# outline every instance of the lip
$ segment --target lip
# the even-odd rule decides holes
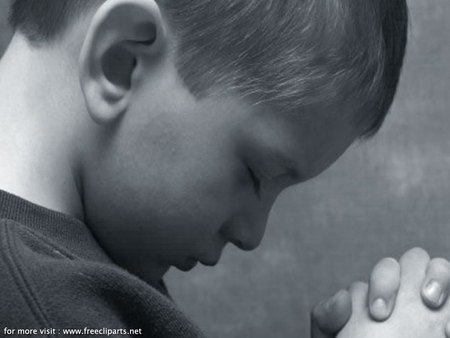
[[[223,250],[226,244],[226,242],[224,242],[217,251],[212,251],[208,254],[202,255],[197,256],[198,258],[197,257],[198,262],[205,266],[212,267],[216,266],[219,262],[221,258]]]
[[[199,261],[202,265],[212,267],[217,265],[219,260],[213,259],[211,260],[199,260]]]
[[[190,257],[189,257],[186,259],[181,263],[175,266],[182,271],[186,272],[191,270],[197,265],[198,261],[197,259]]]
[[[206,266],[212,267],[217,265],[220,260],[222,251],[221,249],[217,254],[208,256],[209,257],[199,257],[198,261],[203,265]]]

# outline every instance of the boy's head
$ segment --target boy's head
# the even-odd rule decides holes
[[[395,94],[406,45],[407,13],[405,0],[323,0],[216,0],[111,0],[107,1],[51,0],[14,0],[10,21],[18,33],[26,37],[33,49],[50,49],[69,59],[75,54],[80,63],[70,75],[79,77],[89,118],[77,123],[81,137],[77,140],[80,188],[86,220],[102,244],[114,259],[145,278],[162,274],[171,264],[186,271],[198,260],[207,264],[215,264],[226,242],[231,242],[244,249],[253,249],[261,242],[268,213],[277,195],[286,187],[317,175],[334,162],[354,140],[374,134],[380,127]]]

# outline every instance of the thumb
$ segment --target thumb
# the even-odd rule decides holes
[[[341,290],[328,300],[321,302],[314,307],[311,316],[311,338],[333,338],[345,325],[350,318],[352,311],[352,304],[349,292],[345,290]]]

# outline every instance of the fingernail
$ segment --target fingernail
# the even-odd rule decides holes
[[[343,290],[338,291],[333,297],[332,297],[335,303],[339,301],[339,300],[345,293],[345,291]]]
[[[385,300],[381,298],[377,298],[372,304],[371,309],[372,316],[374,316],[376,320],[377,319],[381,320],[385,319],[388,314],[388,309],[387,304]]]
[[[433,305],[437,306],[437,307],[441,305],[444,299],[444,296],[442,286],[438,282],[434,280],[430,280],[426,285],[424,291],[424,295]]]
[[[325,302],[324,307],[326,312],[330,312],[334,306],[336,302],[336,300],[335,296],[334,296],[330,298]]]
[[[333,310],[333,308],[337,302],[341,292],[339,290],[339,292],[335,294],[335,295],[331,297],[323,303],[323,309],[327,312],[329,312]]]

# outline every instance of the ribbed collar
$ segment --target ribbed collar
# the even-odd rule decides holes
[[[6,219],[14,221],[21,224],[34,231],[39,233],[56,244],[60,245],[70,251],[74,256],[95,261],[108,262],[112,262],[102,249],[92,234],[87,225],[75,218],[43,207],[30,202],[7,192],[0,190],[0,219]]]

